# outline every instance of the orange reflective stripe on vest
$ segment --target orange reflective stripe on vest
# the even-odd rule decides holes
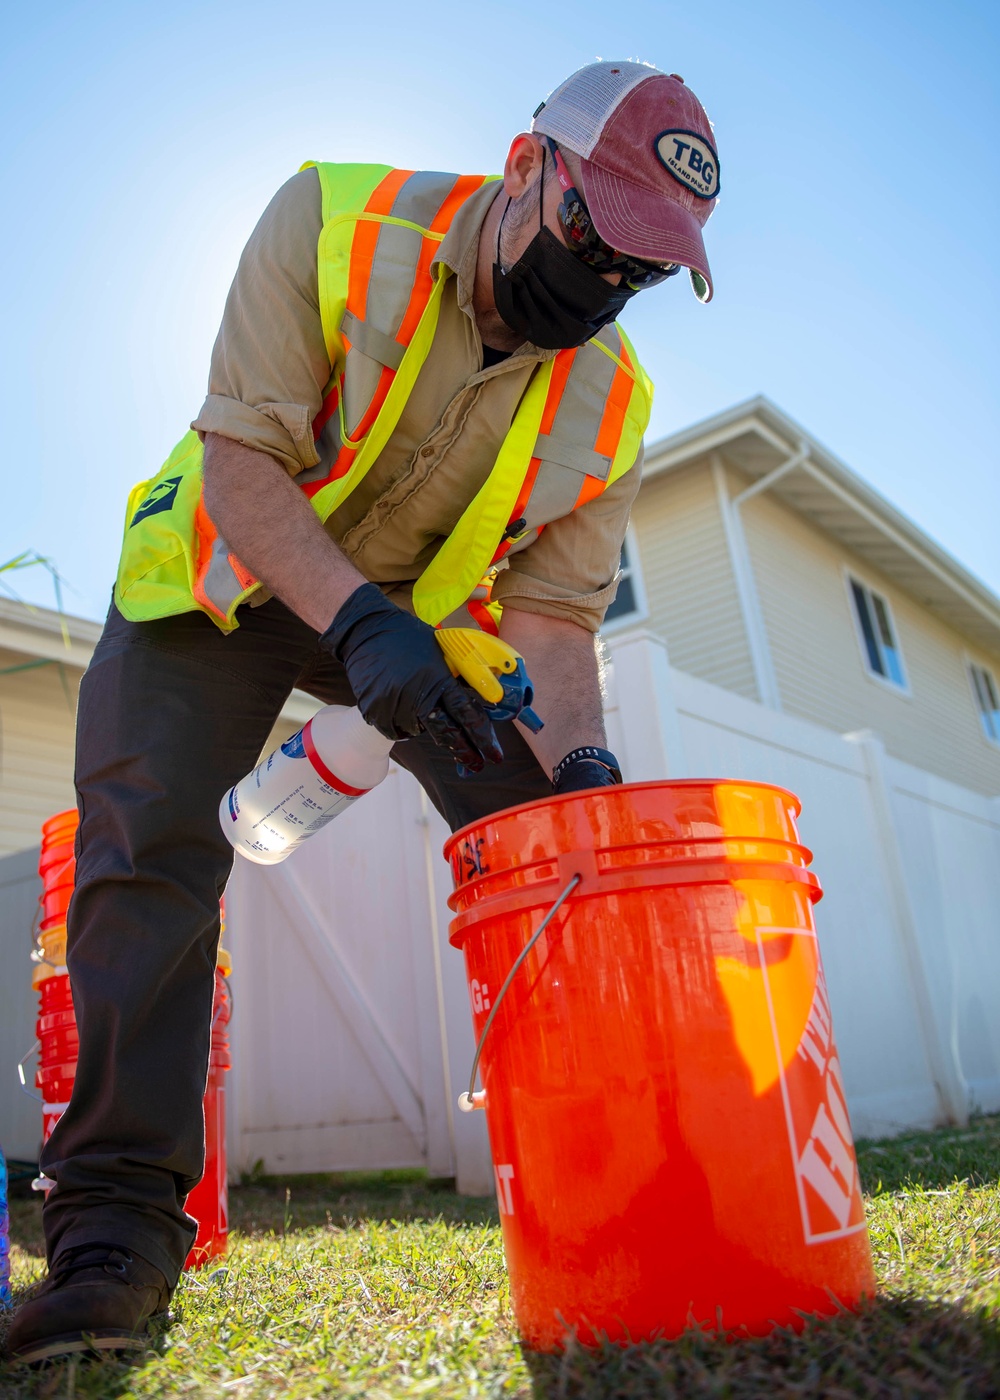
[[[347,301],[347,309],[360,322],[366,322],[367,297],[381,224],[362,218],[357,223],[352,244]],[[378,385],[367,410],[353,433],[345,433],[347,441],[343,450],[353,456],[357,446],[373,425],[384,403],[396,371],[393,367],[383,366]],[[365,214],[388,215],[400,189],[415,172],[404,170],[393,170],[380,184],[365,207]],[[431,292],[431,280],[427,271],[421,279],[419,262],[409,304],[422,297],[421,310]],[[342,328],[342,335],[346,352],[350,353],[352,343],[349,334]],[[429,256],[425,261],[428,270],[430,262]],[[424,263],[423,248],[420,261]]]
[[[382,365],[370,402],[352,431],[346,421],[342,374],[334,377],[312,427],[318,447],[326,429],[335,423],[340,427],[339,443],[327,470],[314,469],[297,477],[297,483],[309,498],[348,473],[360,447],[381,414],[399,366]],[[391,170],[373,192],[357,222],[352,240],[346,307],[354,321],[365,324],[368,310],[368,294],[384,219],[392,218],[399,197],[416,172]],[[439,244],[459,207],[486,180],[485,176],[438,177],[439,181],[452,179],[427,227],[412,274],[412,283],[394,340],[401,355],[409,345],[425,311],[435,286],[430,267]],[[340,332],[346,362],[353,346],[350,331],[341,325]]]
[[[502,539],[491,560],[491,565],[497,564],[509,551],[515,541],[531,527],[527,523],[528,506],[541,466],[542,458],[536,455],[531,457],[520,489],[512,511],[508,529],[520,526]],[[539,435],[550,433],[573,365],[578,352],[576,348],[560,351],[553,360],[553,371],[539,428]],[[544,528],[544,523],[535,527],[537,534]]]
[[[433,261],[458,208],[490,177],[393,170],[386,166],[318,165],[324,221],[317,251],[320,312],[332,373],[312,427],[319,461],[294,479],[324,522],[364,478],[393,432],[431,347],[449,268]],[[494,631],[498,612],[489,602],[489,572],[512,548],[599,494],[634,463],[649,416],[651,387],[618,326],[609,326],[583,347],[564,351],[536,367],[490,473],[431,563],[413,586],[417,614],[434,625],[465,604],[480,624]],[[237,626],[236,609],[259,585],[218,534],[204,503],[201,478],[203,452],[195,433],[185,435],[155,479],[134,489],[130,501],[115,597],[124,615],[138,622],[201,607],[224,631]]]
[[[416,172],[392,169],[376,186],[355,225],[351,246],[346,309],[357,324],[365,325],[368,309],[368,295],[383,218],[390,216],[400,192]],[[221,541],[201,501],[195,521],[198,547],[193,594],[198,603],[219,618],[226,618],[236,596],[258,583]],[[363,444],[382,411],[399,366],[382,366],[371,400],[352,432],[348,430],[344,417],[343,373],[335,380],[312,427],[316,440],[336,412],[340,416],[341,444],[330,468],[323,477],[297,481],[308,499],[349,473]],[[456,178],[441,203],[428,232],[439,237],[423,237],[406,306],[396,339],[401,353],[405,351],[431,297],[434,285],[430,270],[433,257],[456,209],[485,180],[484,176]],[[344,363],[349,359],[353,344],[349,332],[341,326]]]

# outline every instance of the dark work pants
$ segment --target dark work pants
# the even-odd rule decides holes
[[[182,1204],[204,1168],[203,1096],[206,1085],[220,896],[232,867],[233,851],[220,828],[217,812],[221,796],[254,765],[288,694],[297,685],[326,703],[354,703],[342,666],[317,647],[317,635],[277,600],[240,611],[240,628],[226,637],[200,611],[145,624],[130,624],[113,608],[81,686],[77,730],[76,782],[81,819],[75,892],[69,912],[67,957],[81,1041],[73,1098],[42,1154],[42,1170],[56,1182],[44,1206],[48,1259],[74,1244],[103,1241],[131,1248],[159,1267],[173,1287],[196,1231]],[[551,795],[551,785],[513,725],[500,729],[506,761],[470,778],[458,778],[452,759],[422,736],[396,745],[392,757],[416,776],[452,829],[521,801]],[[334,836],[350,840],[349,814]]]

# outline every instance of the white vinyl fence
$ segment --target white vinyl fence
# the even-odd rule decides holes
[[[803,802],[799,826],[826,894],[815,911],[855,1133],[877,1136],[946,1121],[963,1122],[970,1109],[1000,1108],[1000,800],[976,794],[887,756],[879,738],[868,732],[844,736],[760,706],[668,667],[663,645],[649,635],[630,638],[615,649],[608,738],[623,756],[629,778],[716,776],[772,781],[795,792]]]
[[[38,848],[15,853],[0,860],[0,1143],[7,1157],[29,1162],[36,1160],[41,1140],[41,1104],[39,1098],[32,1098],[22,1090],[18,1074],[18,1061],[25,1056],[24,1075],[31,1089],[37,1060],[30,1052],[35,1040],[37,1000],[31,986],[33,966],[30,960],[33,933],[37,920],[41,881],[37,873],[39,854]]]
[[[762,707],[670,668],[662,642],[642,633],[612,644],[608,704],[609,742],[622,759],[627,780],[706,776],[777,782],[802,798],[801,832],[826,892],[816,916],[855,1133],[876,1136],[966,1117],[970,1108],[1000,1109],[1000,804],[891,759],[873,734],[842,736]],[[486,1193],[494,1187],[483,1116],[457,1113],[454,1099],[466,1085],[474,1048],[462,956],[447,944],[449,873],[440,852],[448,831],[407,774],[394,770],[387,782],[278,868],[267,870],[239,861],[227,897],[237,1005],[231,1122],[231,1157],[236,1170],[261,1161],[274,1172],[423,1165],[434,1175],[457,1176],[461,1190]]]
[[[609,743],[621,757],[627,780],[712,776],[775,782],[802,799],[801,834],[826,893],[815,914],[855,1134],[876,1136],[965,1118],[971,1109],[1000,1110],[1000,798],[985,798],[888,757],[874,734],[842,736],[750,702],[671,668],[660,640],[635,633],[612,642],[608,703]],[[394,768],[384,783],[282,865],[268,870],[238,860],[227,894],[228,942],[234,961],[233,1061],[228,1098],[230,1164],[235,1174],[260,1162],[273,1173],[420,1166],[476,1195],[494,1188],[483,1113],[460,1114],[454,1101],[467,1085],[474,1047],[462,956],[447,943],[450,875],[440,853],[448,831],[408,774]],[[13,1120],[17,1087],[13,1057],[33,1016],[16,1015],[17,1032],[0,1038],[0,1140]],[[5,963],[0,1014],[7,1025],[30,987],[30,970]],[[17,1102],[18,1137],[24,1135],[24,1103]]]

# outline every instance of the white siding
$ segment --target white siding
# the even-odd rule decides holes
[[[649,605],[648,628],[666,640],[671,665],[753,700],[758,696],[723,527],[711,475],[705,465],[652,478],[642,486],[631,517],[639,546],[640,563]]]
[[[868,727],[880,733],[891,755],[981,793],[1000,794],[1000,749],[983,736],[968,680],[965,641],[907,594],[772,496],[760,495],[743,507],[745,527],[784,709],[843,733]],[[864,666],[845,581],[845,568],[878,591],[889,601],[909,686],[905,694],[871,677]],[[998,658],[981,658],[996,674],[1000,668]]]
[[[53,814],[76,805],[72,782],[76,699],[81,672],[78,668],[62,665],[65,690],[57,663],[0,675],[0,856],[39,845],[41,823]],[[0,648],[0,671],[24,664],[31,659]]]

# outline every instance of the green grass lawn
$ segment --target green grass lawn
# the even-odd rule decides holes
[[[0,1367],[0,1395],[6,1400],[76,1397],[367,1397],[567,1397],[711,1397],[768,1400],[772,1397],[900,1397],[1000,1397],[1000,1117],[977,1119],[970,1127],[859,1145],[880,1296],[860,1316],[846,1315],[761,1340],[729,1342],[713,1334],[689,1334],[679,1341],[541,1357],[521,1351],[510,1309],[495,1204],[434,1189],[414,1174],[261,1180],[233,1191],[233,1243],[226,1267],[186,1276],[151,1351],[136,1363],[67,1363],[36,1374]],[[23,1288],[41,1272],[38,1201],[12,1202],[15,1284]]]

